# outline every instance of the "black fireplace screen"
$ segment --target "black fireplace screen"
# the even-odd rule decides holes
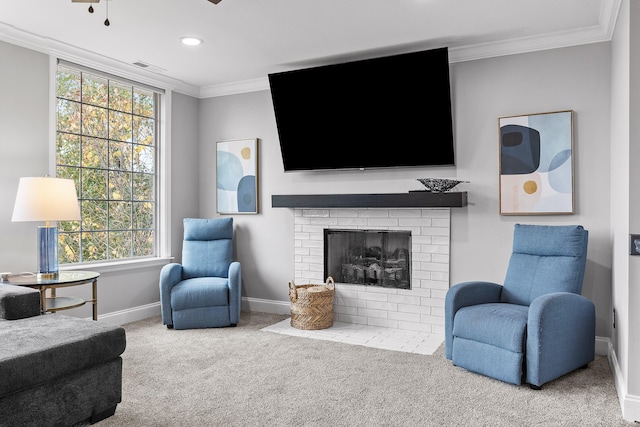
[[[357,230],[324,229],[324,267],[325,277],[332,276],[336,282],[343,283],[377,286],[390,288],[411,289],[410,271],[411,263],[410,255],[411,243],[411,231]]]

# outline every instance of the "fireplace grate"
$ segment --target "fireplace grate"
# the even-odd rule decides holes
[[[325,277],[332,276],[337,282],[342,283],[403,289],[411,289],[411,231],[351,230],[325,229],[324,233],[325,267]]]

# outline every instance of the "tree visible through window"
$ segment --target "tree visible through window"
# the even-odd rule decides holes
[[[158,94],[151,90],[105,76],[59,64],[56,79],[57,92],[56,173],[58,177],[74,179],[81,205],[81,222],[60,222],[59,257],[61,263],[73,263],[122,259],[155,255],[156,167]]]

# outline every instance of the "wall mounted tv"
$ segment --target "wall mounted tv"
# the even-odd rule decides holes
[[[447,47],[430,50],[269,74],[269,81],[285,171],[429,166],[454,164],[454,149],[448,54]]]

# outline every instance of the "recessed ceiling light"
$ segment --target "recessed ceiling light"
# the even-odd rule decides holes
[[[186,36],[188,37],[181,37],[181,42],[186,45],[193,46],[199,45],[203,43],[204,42],[200,39],[195,37]]]

